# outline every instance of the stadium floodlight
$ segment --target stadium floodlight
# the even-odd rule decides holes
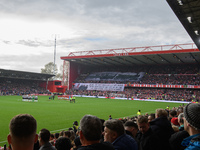
[[[196,35],[199,35],[199,31],[197,30],[195,31],[194,31]]]
[[[192,17],[188,16],[190,17],[187,17],[187,19],[189,22],[190,23],[194,22],[193,21]]]

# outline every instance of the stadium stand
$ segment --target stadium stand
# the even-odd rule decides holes
[[[130,67],[124,67],[118,68],[120,72],[111,72],[115,69],[111,68],[109,71],[106,67],[104,71],[102,68],[92,69],[94,71],[81,74],[74,82],[74,85],[72,89],[66,92],[68,96],[68,94],[79,95],[97,96],[116,97],[129,98],[140,99],[149,99],[177,101],[199,101],[200,95],[198,88],[187,88],[193,86],[200,86],[200,69],[199,65],[194,65],[188,64],[186,65],[159,65],[155,66],[155,65],[136,66],[132,68]],[[91,90],[87,90],[87,84],[82,84],[82,86],[76,87],[79,83],[93,83],[122,84],[126,85],[123,91],[115,91]],[[118,74],[122,75],[123,72],[125,74],[123,78],[119,78],[122,80],[115,79]],[[173,85],[176,87],[182,86],[182,88],[172,88],[167,86],[169,85]],[[150,86],[155,85],[154,88],[143,86],[139,85],[149,85]],[[134,84],[138,84],[139,86],[135,87],[131,86]],[[157,85],[161,85],[158,89]],[[164,84],[166,87],[163,87]],[[133,77],[129,76],[133,75]]]
[[[50,93],[46,88],[42,86],[42,84],[47,82],[48,78],[52,77],[54,75],[36,73],[26,72],[11,70],[0,69],[0,95],[19,95],[38,94],[50,94]]]

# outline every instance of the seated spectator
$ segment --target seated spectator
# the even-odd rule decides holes
[[[40,146],[41,146],[39,150],[56,150],[54,146],[52,146],[49,142],[50,138],[50,134],[49,130],[45,129],[41,129],[39,133],[39,142]]]
[[[200,104],[192,103],[191,103],[187,105],[186,106],[184,110],[184,129],[188,132],[190,136],[182,141],[182,145],[188,147],[184,150],[195,150],[200,149]]]
[[[139,142],[139,146],[138,144],[140,150],[161,150],[162,148],[162,146],[161,146],[159,137],[154,133],[153,132],[148,121],[148,118],[144,116],[142,116],[138,118],[137,122],[139,130],[139,134],[138,134],[137,138]]]
[[[150,122],[150,126],[153,132],[155,132],[161,140],[161,143],[163,147],[162,150],[169,150],[170,148],[169,141],[168,141],[170,137],[174,132],[174,130],[173,130],[170,122],[167,118],[168,114],[166,110],[162,109],[156,109],[156,114],[155,112],[156,119],[155,119]]]
[[[33,150],[34,144],[35,143],[36,143],[38,139],[38,135],[36,133],[37,127],[37,123],[34,117],[28,114],[19,114],[11,119],[9,127],[10,132],[7,138],[8,143],[10,146],[11,144],[12,150]]]
[[[100,143],[100,141],[102,133],[102,125],[101,121],[98,117],[90,115],[86,115],[81,119],[80,124],[80,140],[82,144],[82,146],[77,150],[103,150],[114,150],[113,145],[107,142]]]
[[[59,137],[56,141],[55,146],[56,150],[70,150],[72,146],[71,143],[70,139],[65,137]]]
[[[115,149],[118,150],[136,150],[138,149],[137,142],[130,136],[126,134],[125,135],[125,130],[122,121],[114,119],[110,120],[107,120],[104,124],[105,128],[104,129],[103,136],[104,134],[104,141],[106,141],[112,143]]]

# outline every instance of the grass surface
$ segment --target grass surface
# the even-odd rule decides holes
[[[99,118],[107,120],[109,115],[112,115],[112,118],[121,118],[129,116],[130,117],[135,116],[138,110],[141,110],[142,114],[149,113],[154,113],[156,108],[166,108],[167,104],[171,107],[181,105],[178,103],[150,102],[144,101],[136,101],[124,100],[92,98],[86,98],[76,97],[76,103],[71,103],[65,100],[58,100],[57,97],[53,100],[49,100],[47,96],[39,96],[38,102],[23,102],[21,96],[0,96],[0,116],[1,120],[0,127],[0,147],[5,143],[7,135],[9,132],[9,123],[12,118],[16,115],[22,113],[27,113],[33,115],[36,119],[38,124],[38,128],[37,133],[41,128],[46,128],[52,132],[58,132],[63,129],[67,130],[67,128],[72,127],[73,121],[79,121],[85,114],[89,114],[98,116]]]

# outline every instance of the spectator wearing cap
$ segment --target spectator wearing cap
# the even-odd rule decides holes
[[[187,105],[186,106],[184,110],[184,129],[188,132],[190,136],[184,139],[181,144],[187,147],[185,150],[199,150],[200,148],[200,104],[195,103],[191,103]]]
[[[171,124],[177,126],[179,126],[178,120],[177,116],[176,118],[177,112],[174,110],[173,110],[169,112],[169,116],[171,117]]]

